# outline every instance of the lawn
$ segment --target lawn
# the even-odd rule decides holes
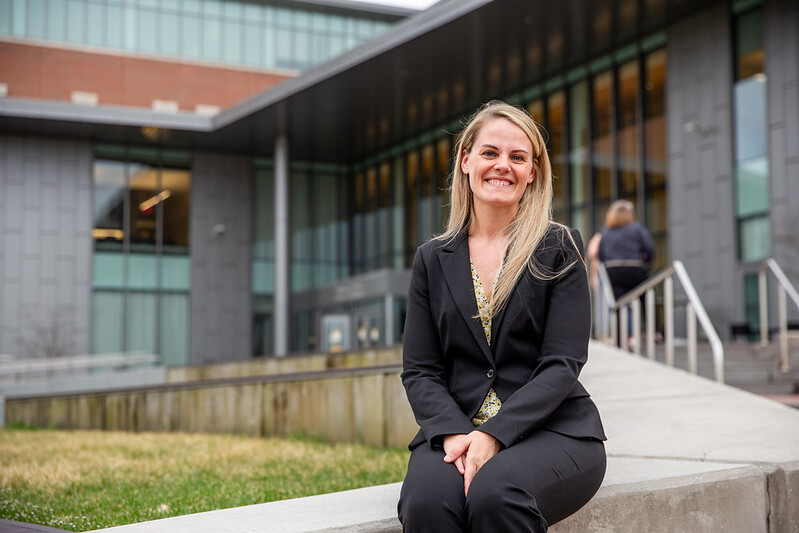
[[[83,531],[166,517],[311,495],[401,481],[407,464],[408,451],[400,449],[382,450],[361,445],[331,444],[310,438],[268,439],[226,435],[173,434],[149,434],[113,432],[1,429],[0,434],[0,518],[40,524],[75,531]]]

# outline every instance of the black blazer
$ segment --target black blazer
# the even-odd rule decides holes
[[[534,430],[546,429],[574,437],[606,440],[597,408],[577,378],[586,361],[590,327],[590,300],[586,273],[581,260],[554,281],[539,281],[527,271],[517,284],[506,305],[492,320],[492,343],[489,348],[479,317],[471,274],[467,234],[463,233],[451,243],[433,239],[419,247],[414,260],[404,334],[402,380],[416,420],[421,429],[408,446],[412,448],[425,441],[439,446],[444,435],[470,432],[474,429],[470,420],[477,412],[490,388],[494,388],[502,403],[499,413],[478,428],[496,438],[507,448]],[[535,254],[540,265],[553,273],[579,257],[561,227],[552,225]],[[570,229],[577,245],[583,250],[579,232]]]

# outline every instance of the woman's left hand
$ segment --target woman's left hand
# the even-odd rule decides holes
[[[483,465],[499,452],[501,445],[497,439],[491,435],[478,430],[474,430],[467,435],[460,435],[456,446],[452,446],[453,449],[447,450],[447,454],[444,460],[448,462],[453,462],[458,459],[462,460],[464,481],[464,489],[465,495],[468,495],[468,490],[471,483],[476,474]]]

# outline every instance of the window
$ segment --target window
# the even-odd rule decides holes
[[[568,222],[567,215],[568,211],[567,182],[567,155],[565,151],[566,142],[565,105],[565,96],[563,91],[559,91],[547,96],[547,116],[546,129],[548,133],[547,141],[551,160],[553,179],[553,215],[556,221]]]
[[[638,115],[639,103],[639,61],[631,61],[619,67],[618,107],[617,118],[618,123],[617,130],[618,161],[619,167],[619,197],[636,203],[638,189],[640,152],[638,140],[640,130],[638,126],[640,119]]]
[[[179,365],[188,363],[190,310],[189,205],[191,178],[187,157],[175,153],[171,158],[150,150],[128,150],[100,146],[93,167],[93,206],[94,228],[92,323],[91,343],[93,354],[138,350],[159,354],[166,365]]]
[[[588,235],[589,225],[588,213],[590,193],[589,186],[588,147],[589,136],[588,123],[588,82],[584,80],[570,87],[569,120],[570,156],[569,184],[571,207],[571,225],[578,229],[582,235]]]
[[[305,69],[328,60],[388,29],[391,23],[373,18],[381,15],[365,13],[357,18],[341,16],[307,7],[275,7],[240,1],[201,0],[139,0],[135,2],[121,2],[117,0],[0,0],[0,35],[81,44],[177,57],[216,61],[270,68]]]
[[[274,171],[270,163],[257,164],[254,174],[254,204],[253,215],[254,219],[252,257],[253,324],[253,355],[272,354],[274,345],[274,281],[275,257]]]
[[[666,175],[667,164],[666,155],[665,95],[666,71],[666,50],[658,50],[646,55],[644,62],[644,147],[644,172],[646,205],[637,208],[646,207],[644,222],[651,234],[656,248],[656,255],[653,268],[657,270],[666,265],[669,255],[668,245]]]
[[[614,188],[614,141],[612,133],[616,128],[613,120],[614,112],[614,90],[613,75],[611,71],[606,71],[594,77],[592,87],[593,96],[592,109],[592,165],[594,216],[593,227],[598,228],[602,226],[605,214],[615,193]]]
[[[765,58],[763,46],[763,9],[756,9],[735,17],[735,81],[734,88],[735,186],[736,200],[735,209],[738,225],[739,259],[746,261],[765,259],[770,253],[769,178],[767,112],[766,102],[767,94],[767,80],[765,74]]]

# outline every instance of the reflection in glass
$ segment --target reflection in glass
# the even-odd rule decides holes
[[[364,254],[365,258],[364,267],[364,271],[369,271],[377,268],[379,251],[378,238],[380,231],[378,219],[378,214],[376,209],[377,203],[377,168],[371,167],[366,171],[365,194],[365,201],[363,207],[363,214],[364,226],[363,230],[364,244]]]
[[[439,140],[437,144],[437,182],[435,194],[435,202],[438,207],[438,217],[434,225],[437,233],[443,231],[448,217],[449,209],[448,188],[452,170],[453,159],[451,154],[452,150],[450,137],[448,136]]]
[[[592,116],[592,142],[593,190],[593,197],[595,218],[593,222],[593,227],[598,228],[602,226],[604,219],[604,214],[611,203],[613,168],[613,152],[614,148],[611,133],[614,126],[613,121],[614,108],[613,103],[613,76],[609,70],[596,76],[593,81]]]
[[[435,165],[435,149],[433,144],[426,144],[421,151],[421,170],[419,175],[420,199],[420,204],[418,213],[419,217],[419,231],[417,243],[424,242],[438,232],[438,228],[434,228],[434,210],[436,210],[434,190],[437,181],[434,179]]]
[[[613,27],[613,8],[615,3],[610,0],[593,0],[591,3],[593,9],[591,26],[592,48],[595,52],[598,48],[606,48],[611,42]]]
[[[312,253],[312,244],[310,221],[310,208],[309,201],[311,197],[307,174],[294,170],[291,175],[291,196],[290,200],[291,206],[291,266],[290,279],[292,292],[299,292],[313,288],[311,267]]]
[[[91,353],[118,353],[124,351],[124,292],[101,292],[95,290],[92,295],[92,305],[91,314],[92,318],[91,337]]]
[[[638,61],[631,61],[619,67],[619,84],[618,95],[619,107],[617,115],[618,121],[617,139],[619,168],[619,197],[635,202],[637,189],[639,161],[638,134],[638,100],[639,88]]]
[[[379,168],[378,216],[379,232],[377,237],[378,257],[377,263],[381,269],[390,266],[391,246],[391,195],[392,191],[391,176],[391,165],[387,162],[383,162]]]
[[[769,183],[767,112],[766,106],[767,80],[764,71],[763,29],[764,25],[762,7],[735,17],[735,57],[734,112],[736,213],[738,220],[739,256],[741,260],[748,261],[764,259],[770,254]]]
[[[97,161],[93,167],[94,177],[93,201],[94,221],[93,235],[97,247],[108,250],[113,249],[121,250],[124,237],[124,226],[126,187],[125,163],[116,161]]]
[[[406,265],[405,252],[405,247],[406,243],[405,236],[405,183],[404,162],[402,157],[394,159],[392,180],[393,184],[393,195],[392,216],[393,254],[392,267],[395,269],[410,268],[410,265]]]
[[[563,91],[559,91],[547,97],[547,119],[546,126],[548,147],[550,151],[553,179],[553,217],[560,222],[567,222],[566,218],[568,210],[568,199],[566,195],[566,155],[564,151],[566,130],[565,125],[565,97]]]
[[[769,190],[768,186],[769,172],[768,158],[764,156],[755,158],[739,163],[736,169],[736,211],[739,217],[746,217],[767,212],[769,208]]]
[[[639,4],[639,0],[618,0],[618,22],[616,25],[617,34],[615,39],[620,40],[630,35],[635,32],[638,26]]]
[[[188,360],[188,328],[190,280],[189,237],[189,212],[191,174],[187,168],[164,168],[159,160],[187,160],[185,154],[174,152],[159,153],[149,149],[121,149],[105,146],[102,152],[123,158],[127,155],[145,158],[153,163],[106,159],[96,159],[93,166],[93,234],[95,245],[92,274],[93,299],[91,344],[93,353],[117,352],[123,350],[143,350],[160,355],[167,365],[185,364]]]
[[[570,125],[569,129],[570,141],[570,189],[571,203],[573,208],[585,205],[589,191],[588,176],[588,140],[589,136],[588,125],[588,81],[581,81],[570,88]]]
[[[666,50],[660,50],[647,55],[645,62],[646,79],[645,84],[644,118],[645,136],[645,170],[647,187],[665,184],[666,167],[665,108]]]
[[[405,177],[406,193],[405,202],[406,224],[405,236],[406,238],[406,264],[412,264],[413,257],[415,249],[421,241],[419,239],[420,227],[418,223],[420,199],[417,184],[419,169],[419,156],[417,151],[412,151],[407,154],[405,169]]]
[[[130,164],[129,167],[131,205],[129,225],[130,229],[130,243],[138,250],[145,250],[154,251],[156,239],[156,229],[158,205],[169,197],[169,193],[160,191],[159,173],[157,168],[146,164]]]
[[[766,98],[766,79],[764,75],[759,74],[736,83],[734,89],[734,121],[736,130],[735,141],[735,151],[736,161],[740,163],[753,158],[767,155],[767,121]]]
[[[643,158],[646,204],[646,210],[642,217],[654,240],[656,253],[653,269],[657,270],[664,267],[668,263],[669,255],[667,219],[668,199],[666,191],[666,133],[665,112],[666,50],[657,50],[647,55],[644,62],[644,151]]]
[[[770,252],[770,220],[768,214],[750,218],[744,218],[739,220],[739,237],[740,259],[743,261],[754,261],[763,259],[769,256]]]

